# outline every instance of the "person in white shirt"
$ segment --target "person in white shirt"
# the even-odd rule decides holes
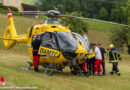
[[[102,61],[102,57],[100,49],[96,46],[96,44],[93,45],[94,53],[96,54],[95,57],[94,70],[95,71],[94,75],[97,76],[102,76],[102,70],[101,65]]]

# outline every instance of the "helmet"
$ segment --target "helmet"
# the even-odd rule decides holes
[[[110,44],[109,47],[109,49],[112,49],[114,46],[114,44]]]

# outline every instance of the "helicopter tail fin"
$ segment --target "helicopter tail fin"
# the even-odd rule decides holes
[[[4,46],[8,49],[14,47],[17,42],[19,43],[22,42],[26,42],[27,40],[26,39],[26,35],[17,35],[16,29],[13,21],[13,17],[11,11],[11,9],[8,9],[7,11],[8,15],[7,13],[8,17],[8,24],[7,29],[6,27],[2,40],[3,38],[3,42]]]

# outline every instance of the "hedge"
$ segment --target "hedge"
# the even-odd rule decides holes
[[[17,8],[12,6],[8,6],[0,5],[0,11],[4,11],[8,10],[9,7],[12,11],[18,12],[18,9]]]

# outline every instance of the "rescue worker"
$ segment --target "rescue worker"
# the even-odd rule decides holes
[[[94,74],[94,68],[95,58],[95,54],[93,48],[92,50],[93,44],[91,44],[90,47],[89,55],[86,63],[87,63],[87,72],[89,75]]]
[[[100,49],[95,45],[97,44],[93,44],[94,54],[95,52],[95,57],[94,70],[95,71],[94,75],[97,76],[102,76],[102,67],[101,69],[102,58]]]
[[[105,66],[105,56],[103,55],[107,54],[106,50],[102,47],[100,43],[97,44],[97,45],[101,52],[102,58],[102,63],[101,63],[103,71],[103,75],[107,74],[106,73]]]
[[[87,72],[85,66],[86,66],[86,62],[84,61],[80,66],[80,67],[82,70],[85,76],[86,74],[87,76]]]
[[[115,72],[117,75],[118,76],[120,76],[120,73],[118,67],[118,60],[122,59],[121,58],[120,55],[117,50],[112,43],[110,46],[109,44],[109,59],[111,64],[112,62],[112,71],[110,73],[112,76]]]
[[[40,37],[41,36],[34,35],[35,40],[32,41],[33,55],[33,60],[34,70],[35,72],[39,72],[38,68],[39,62],[40,55],[39,57],[38,52],[41,42]]]

